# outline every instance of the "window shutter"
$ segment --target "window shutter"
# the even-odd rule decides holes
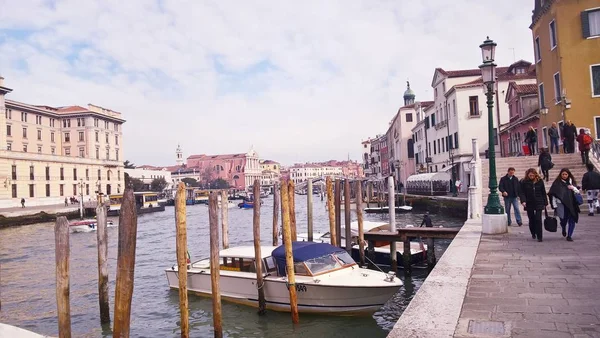
[[[589,15],[589,12],[585,11],[581,12],[581,20],[582,28],[583,38],[586,39],[591,36],[590,35]]]

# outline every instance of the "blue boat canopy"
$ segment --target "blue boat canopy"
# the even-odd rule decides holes
[[[345,250],[331,245],[327,243],[319,243],[304,241],[300,242],[292,242],[292,252],[294,263],[301,262],[312,259],[339,252],[345,252]],[[272,251],[272,256],[275,260],[277,265],[279,276],[286,276],[286,267],[285,246],[281,245]]]

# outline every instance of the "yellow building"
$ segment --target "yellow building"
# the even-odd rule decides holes
[[[4,86],[4,79],[0,76],[0,181],[0,208],[20,206],[20,202],[23,197],[27,206],[61,204],[68,197],[82,198],[86,202],[94,197],[96,190],[108,194],[121,193],[124,189],[124,175],[122,155],[122,125],[125,121],[118,112],[90,104],[86,108],[79,106],[53,107],[33,105],[5,99],[5,95],[13,90]]]
[[[571,120],[577,128],[589,128],[596,139],[600,139],[600,0],[535,0],[531,27],[533,37],[539,98],[542,114],[540,122],[541,126],[549,126],[553,122],[561,123],[565,120]]]

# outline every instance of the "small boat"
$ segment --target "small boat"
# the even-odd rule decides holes
[[[394,274],[360,268],[345,250],[324,243],[304,242],[293,242],[292,246],[295,274],[295,287],[297,291],[298,311],[302,313],[313,313],[347,315],[372,314],[387,302],[400,288],[403,284]],[[221,250],[219,259],[220,287],[222,299],[236,303],[255,307],[258,305],[257,294],[255,257],[253,246],[243,246]],[[264,291],[267,309],[286,312],[290,311],[288,280],[286,272],[285,249],[283,245],[278,247],[261,246],[262,272],[264,279]],[[193,262],[188,269],[188,291],[205,296],[211,296],[210,258]],[[178,289],[179,285],[177,265],[165,270],[170,288]]]
[[[35,333],[31,331],[14,326],[8,324],[0,323],[0,337],[23,338],[50,338],[50,336],[43,335]]]
[[[71,232],[87,232],[96,231],[97,229],[97,220],[95,219],[87,219],[83,220],[72,222],[69,225]],[[113,221],[109,220],[107,220],[107,227],[111,227],[115,225],[114,224]]]
[[[367,213],[389,213],[389,208],[390,207],[387,206],[383,207],[374,207],[366,208],[363,210]],[[413,207],[411,206],[396,206],[395,208],[395,212],[400,213],[404,213],[411,212]]]
[[[153,192],[134,192],[134,196],[138,215],[141,214],[155,212],[165,211],[165,206],[158,203],[158,194]],[[110,216],[118,216],[120,213],[121,206],[123,199],[122,193],[117,195],[109,195],[110,203],[109,209],[107,215]]]

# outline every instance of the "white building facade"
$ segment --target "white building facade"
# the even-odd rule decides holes
[[[156,168],[148,166],[142,166],[134,168],[127,168],[123,170],[127,173],[130,178],[134,178],[139,179],[146,185],[149,191],[153,180],[163,178],[168,183],[164,190],[169,190],[174,188],[174,182],[171,176],[171,172],[166,168]]]
[[[307,164],[295,165],[289,168],[290,175],[290,179],[296,184],[304,182],[309,179],[313,179],[330,176],[343,176],[343,171],[341,166],[324,166],[317,164]]]

